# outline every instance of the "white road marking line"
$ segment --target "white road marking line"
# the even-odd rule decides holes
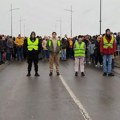
[[[82,115],[84,119],[85,120],[92,120],[92,119],[89,114],[84,107],[80,101],[75,95],[68,85],[65,81],[63,77],[62,76],[61,74],[59,77],[62,83],[68,92],[75,103],[78,107],[80,111],[80,112]],[[55,64],[53,67],[55,71]]]
[[[79,108],[80,112],[84,118],[86,120],[92,120],[92,119],[86,110],[83,106],[82,104],[78,99],[70,88],[67,84],[62,76],[60,75],[59,77],[64,86],[74,101]]]

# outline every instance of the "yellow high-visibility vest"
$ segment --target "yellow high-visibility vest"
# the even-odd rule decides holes
[[[38,50],[39,39],[37,37],[36,39],[33,43],[30,39],[29,37],[27,40],[28,47],[27,45],[28,51],[37,50]]]
[[[80,45],[77,40],[75,43],[74,56],[77,57],[85,57],[85,43],[83,41]]]
[[[114,40],[114,36],[112,36],[112,38],[109,43],[104,35],[103,40],[103,48],[107,49],[108,47],[113,48]]]
[[[57,40],[57,46],[60,47],[61,45],[61,44],[60,40]],[[52,45],[52,40],[49,40],[49,47],[53,46]]]

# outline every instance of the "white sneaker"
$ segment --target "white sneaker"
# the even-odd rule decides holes
[[[98,65],[95,65],[95,67],[98,67]]]
[[[91,64],[91,62],[88,63]]]
[[[100,65],[100,67],[103,67],[103,65]]]

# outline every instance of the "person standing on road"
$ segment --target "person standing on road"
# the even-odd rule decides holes
[[[90,63],[94,64],[94,59],[95,61],[94,57],[95,59],[94,52],[95,42],[92,40],[89,45],[88,48],[89,53],[90,55],[90,59],[89,63],[92,64]]]
[[[106,29],[106,32],[102,39],[100,43],[100,52],[103,56],[103,73],[104,71],[103,76],[107,76],[108,73],[108,76],[114,76],[114,74],[112,72],[112,57],[116,51],[116,46],[115,39],[113,35],[111,35],[111,33],[110,29]],[[108,61],[108,65],[107,63]]]
[[[98,36],[96,41],[95,42],[94,54],[95,56],[95,66],[98,67],[98,61],[99,63],[101,68],[103,65],[103,60],[102,56],[100,52],[100,46],[101,36]]]
[[[0,65],[4,63],[3,59],[4,47],[3,43],[2,36],[0,36]]]
[[[47,47],[46,49],[48,37],[46,36],[45,36],[42,42],[42,46],[43,50],[42,49],[43,57],[44,62],[45,61],[49,59],[49,55]]]
[[[57,34],[58,33],[54,32],[52,34],[52,39],[50,40],[48,40],[47,44],[47,48],[50,54],[49,60],[49,64],[50,72],[49,76],[52,76],[53,74],[53,66],[55,62],[57,76],[59,76],[60,75],[59,70],[59,55],[61,48],[61,42],[59,39],[58,41]]]
[[[66,61],[67,57],[66,52],[68,46],[67,41],[66,39],[62,38],[61,43],[62,47],[61,54],[61,60]]]
[[[117,38],[116,36],[117,48],[117,54],[120,55],[120,33],[119,31]]]
[[[77,39],[74,45],[74,49],[75,63],[75,76],[78,76],[79,67],[80,65],[81,76],[85,76],[84,70],[84,66],[85,54],[86,47],[84,42],[83,41],[82,42],[83,38],[82,36],[78,36],[78,41]]]
[[[38,57],[40,52],[41,46],[40,40],[37,38],[35,32],[32,32],[29,39],[28,37],[27,40],[26,39],[24,46],[25,44],[25,48],[27,53],[28,67],[28,74],[27,75],[28,77],[31,76],[32,62],[34,62],[35,72],[35,76],[40,76],[38,73]]]
[[[14,42],[12,36],[7,36],[6,47],[7,47],[6,50],[7,48],[6,52],[7,50],[7,54],[6,57],[7,55],[7,60],[10,61],[14,58],[12,58],[13,56],[14,46]]]
[[[24,40],[21,36],[20,34],[19,34],[15,41],[16,46],[17,50],[17,57],[18,61],[21,60],[22,62],[23,58],[23,50]]]

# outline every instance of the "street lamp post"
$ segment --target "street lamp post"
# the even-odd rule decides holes
[[[21,19],[21,16],[20,18],[20,35],[22,32],[21,33],[22,29],[22,22],[26,20],[25,19]]]
[[[24,23],[24,38],[26,35],[26,27]]]
[[[56,21],[60,23],[60,35],[62,38],[62,20],[61,19]]]
[[[11,14],[11,37],[13,34],[13,15],[12,15],[14,10],[19,10],[21,8],[12,8],[12,3],[11,6],[11,10],[10,8]]]
[[[72,15],[73,17],[73,10],[71,5],[71,9],[65,9],[65,11],[67,11],[71,13],[71,32],[70,30],[71,34],[71,38],[72,36],[73,28],[72,24],[73,20]]]
[[[102,0],[100,0],[100,34],[101,36],[102,28]]]

